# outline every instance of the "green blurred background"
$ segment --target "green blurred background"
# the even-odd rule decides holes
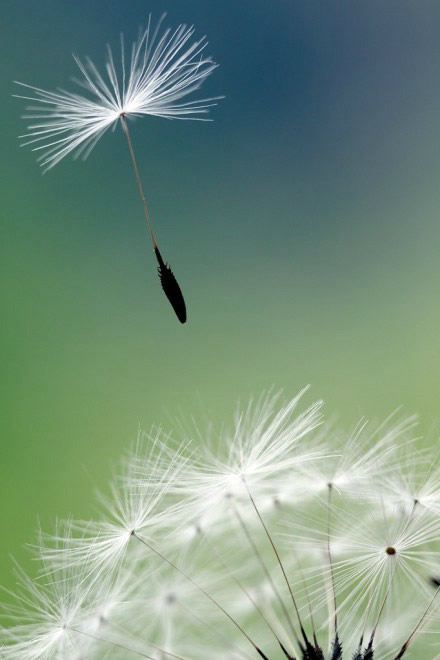
[[[420,415],[424,432],[437,424],[439,388],[440,110],[440,6],[439,2],[389,1],[240,0],[171,2],[103,0],[1,0],[1,118],[1,342],[0,583],[12,584],[10,553],[22,560],[39,518],[48,528],[56,516],[91,514],[94,489],[105,484],[119,455],[134,439],[138,429],[159,422],[172,429],[175,416],[229,420],[236,403],[273,385],[293,396],[305,383],[313,384],[308,399],[324,397],[328,410],[350,426],[360,416],[381,417],[399,405]],[[106,135],[86,163],[65,161],[43,177],[29,148],[19,149],[16,136],[24,131],[23,102],[12,98],[14,79],[45,87],[67,86],[76,69],[70,53],[88,54],[101,62],[106,41],[117,44],[120,30],[130,39],[151,11],[156,18],[167,9],[169,23],[191,22],[210,40],[209,50],[221,65],[205,86],[204,94],[226,94],[209,124],[146,119],[133,122],[132,131],[162,250],[174,268],[187,298],[190,320],[184,328],[177,322],[160,289],[122,132]]]

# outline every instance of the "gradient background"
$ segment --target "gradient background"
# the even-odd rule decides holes
[[[340,2],[241,0],[171,2],[104,0],[2,0],[1,115],[1,342],[0,583],[12,585],[10,553],[22,560],[39,518],[47,529],[57,515],[87,516],[93,511],[93,490],[106,483],[118,456],[134,440],[139,425],[146,429],[155,421],[172,428],[175,415],[229,419],[237,401],[274,385],[292,396],[307,382],[313,385],[308,401],[321,396],[348,426],[361,415],[382,416],[398,406],[420,413],[424,432],[437,425],[439,393],[440,107],[440,3],[419,1]],[[151,10],[156,18],[167,9],[170,23],[191,22],[208,35],[210,52],[221,65],[203,89],[204,94],[226,94],[209,124],[143,119],[131,127],[163,254],[172,264],[186,294],[190,323],[180,327],[161,292],[122,133],[107,134],[86,163],[65,161],[43,177],[29,149],[19,149],[15,136],[24,131],[23,102],[12,98],[14,79],[49,88],[67,85],[75,70],[70,53],[87,54],[101,61],[106,41],[117,44],[121,29],[130,40]]]

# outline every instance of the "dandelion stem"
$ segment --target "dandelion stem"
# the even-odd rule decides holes
[[[334,632],[336,636],[338,632],[337,605],[335,583],[334,575],[332,554],[331,549],[331,517],[332,497],[333,487],[331,483],[328,483],[327,517],[327,552],[329,564],[331,581],[333,602],[334,610]]]
[[[240,590],[250,602],[255,609],[257,613],[265,623],[279,645],[281,643],[277,633],[262,609],[244,586],[237,577],[231,574],[232,579]],[[229,568],[220,555],[215,546],[211,544],[204,534],[204,538],[208,541],[211,550],[223,568],[230,573]],[[237,516],[242,524],[245,525],[237,510],[236,512]],[[256,550],[254,544],[252,543],[252,547]],[[252,539],[248,540],[252,541]],[[266,570],[265,572],[267,576]]]
[[[223,613],[247,640],[257,653],[265,660],[269,660],[248,634],[242,627],[222,605],[207,591],[192,578],[158,550],[151,545],[141,537],[133,530],[132,535],[135,538],[157,556],[180,574],[191,584],[198,590]]]
[[[182,324],[186,322],[187,314],[185,301],[179,285],[169,265],[165,263],[160,252],[155,234],[150,217],[149,210],[140,174],[139,169],[125,115],[121,112],[120,117],[123,130],[126,136],[136,182],[143,205],[146,224],[151,240],[153,248],[158,264],[158,273],[161,283],[164,292],[174,310],[177,317]]]
[[[170,651],[166,651],[152,642],[148,642],[150,646],[161,653],[165,654],[177,660],[186,660],[183,657],[175,654]],[[106,624],[107,623],[113,628],[117,629],[121,633],[128,636],[127,632],[122,626],[117,624],[113,621],[106,620]],[[133,635],[130,636],[133,638]]]
[[[157,242],[150,218],[149,209],[141,178],[137,161],[135,154],[130,132],[128,126],[127,121],[123,113],[120,117],[123,130],[126,137],[135,177],[139,194],[143,204],[146,224],[152,241],[153,249],[158,248]]]
[[[315,623],[310,598],[309,592],[307,586],[306,580],[302,566],[300,561],[298,557],[296,557],[296,561],[298,565],[298,569],[307,602],[307,606],[309,614],[310,621],[315,647],[318,647],[318,642]]]
[[[293,634],[298,644],[300,644],[298,636],[286,606],[274,582],[269,570],[266,565],[240,513],[236,507],[234,508],[235,513],[244,534],[257,560],[261,566],[264,573],[270,585],[279,604]]]
[[[409,646],[419,631],[431,609],[440,592],[440,587],[438,587],[433,596],[430,602],[411,633],[407,639],[402,646],[400,650],[397,655],[393,657],[393,660],[400,660],[405,654]]]
[[[246,482],[244,480],[245,487],[249,498],[253,508],[261,524],[265,534],[271,546],[279,566],[286,584],[295,610],[302,635],[306,644],[309,645],[309,641],[305,632],[302,622],[297,604],[288,578],[281,559],[280,555],[269,531],[258,508]]]
[[[89,632],[86,632],[74,627],[70,627],[70,630],[78,634],[88,637],[97,641],[108,643],[113,646],[125,650],[144,658],[148,660],[155,660],[154,657],[130,647],[125,645],[94,634]],[[175,655],[166,651],[166,650],[155,647],[163,654],[172,657],[176,658],[178,660],[186,660],[180,656]]]
[[[331,549],[331,527],[332,523],[331,519],[332,505],[332,499],[333,485],[330,481],[327,485],[328,490],[327,511],[327,552],[330,572],[330,576],[332,595],[334,614],[334,636],[331,651],[331,660],[340,660],[342,657],[342,648],[338,631],[338,622],[337,605],[335,581],[334,574],[333,561]]]
[[[208,623],[198,616],[182,603],[180,603],[183,610],[197,623],[201,625],[206,627],[210,632],[214,634],[225,643],[230,644],[230,640],[225,633],[223,633],[214,625]],[[250,656],[244,652],[238,649],[237,653],[241,655],[239,656],[245,658],[252,660]]]
[[[231,574],[232,579],[240,590],[246,597],[255,609],[257,613],[262,619],[274,637],[278,644],[282,646],[281,641],[277,633],[262,609],[248,591],[242,584],[238,578]],[[235,513],[242,529],[254,552],[258,560],[263,567],[264,572],[273,590],[280,601],[283,608],[284,606],[281,597],[277,591],[275,586],[272,581],[270,574],[263,562],[263,560],[256,547],[247,529],[243,519],[237,509],[234,507]],[[210,543],[208,539],[207,540],[211,550],[224,570],[230,572],[228,567],[219,554],[215,546]],[[286,610],[286,616],[288,619],[288,614]]]

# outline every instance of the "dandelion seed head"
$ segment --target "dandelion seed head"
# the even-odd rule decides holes
[[[436,511],[437,463],[415,447],[414,418],[400,420],[393,416],[379,426],[363,423],[346,435],[332,424],[322,424],[319,404],[299,412],[300,396],[287,403],[269,394],[237,413],[232,429],[175,439],[158,428],[141,436],[114,479],[108,495],[100,498],[102,513],[99,521],[58,524],[55,534],[40,537],[36,548],[44,566],[36,582],[24,577],[15,605],[6,606],[7,620],[0,632],[5,659],[122,660],[139,657],[202,660],[209,658],[327,660],[415,659],[434,660],[439,652],[438,624],[440,616],[440,519]]]

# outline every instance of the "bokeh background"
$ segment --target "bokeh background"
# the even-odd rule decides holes
[[[1,0],[1,250],[0,582],[12,585],[10,553],[25,561],[24,544],[32,539],[38,519],[48,529],[56,516],[88,516],[93,509],[93,491],[106,483],[117,459],[142,429],[159,422],[172,430],[175,417],[228,420],[238,402],[273,385],[291,395],[308,382],[313,386],[307,400],[324,397],[328,410],[349,427],[362,415],[380,418],[398,406],[421,415],[421,432],[435,434],[439,418],[440,84],[440,3],[421,0],[318,1],[292,0],[152,1],[88,0]],[[221,65],[205,86],[204,93],[227,96],[212,113],[213,123],[171,122],[152,118],[133,122],[132,131],[162,250],[182,284],[190,311],[187,326],[178,324],[160,288],[122,133],[107,134],[87,162],[65,161],[43,177],[29,148],[19,149],[16,136],[24,131],[23,102],[13,98],[15,79],[48,88],[67,86],[75,71],[71,53],[88,54],[101,62],[106,41],[117,44],[120,31],[134,37],[150,11],[157,18],[167,9],[169,23],[191,22],[210,39],[209,51]]]

